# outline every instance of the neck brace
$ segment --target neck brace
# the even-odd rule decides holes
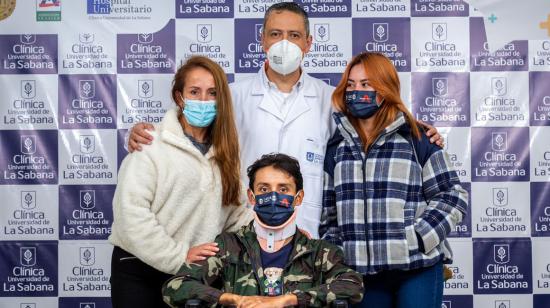
[[[296,225],[295,221],[297,214],[296,210],[291,217],[283,224],[279,226],[272,227],[262,223],[256,213],[254,213],[254,228],[260,245],[263,250],[271,253],[280,250],[284,245],[285,241],[293,236],[296,232]]]

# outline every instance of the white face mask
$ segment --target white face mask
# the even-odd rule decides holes
[[[269,67],[273,69],[277,73],[284,75],[290,74],[298,69],[302,60],[302,51],[299,46],[287,40],[282,40],[273,44],[268,50],[267,54],[269,61]]]

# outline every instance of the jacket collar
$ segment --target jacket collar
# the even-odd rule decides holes
[[[178,119],[179,111],[180,113],[178,106],[167,111],[160,125],[160,133],[161,139],[165,142],[192,154],[200,158],[212,159],[215,153],[214,152],[213,146],[211,146],[208,152],[204,155],[198,150],[184,133],[181,124]]]
[[[341,134],[348,143],[358,146],[359,149],[362,149],[362,143],[359,135],[349,120],[346,115],[341,112],[334,112],[333,117]],[[406,124],[405,118],[402,112],[399,112],[396,119],[388,126],[383,130],[373,145],[378,147],[382,145],[387,141],[388,137],[397,131]]]
[[[236,234],[237,238],[243,243],[253,266],[257,273],[259,279],[263,279],[264,275],[262,266],[260,250],[261,250],[254,227],[254,222],[252,222],[240,229]],[[313,248],[310,241],[298,228],[297,230],[291,243],[290,243],[293,247],[289,260],[283,272],[285,272],[287,267],[300,258],[305,256],[313,252]]]

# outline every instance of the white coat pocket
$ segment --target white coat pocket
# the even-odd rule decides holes
[[[311,176],[315,176],[322,177],[324,159],[326,144],[322,143],[317,139],[312,137],[307,137],[302,141],[299,161],[301,165],[301,170],[304,175]]]

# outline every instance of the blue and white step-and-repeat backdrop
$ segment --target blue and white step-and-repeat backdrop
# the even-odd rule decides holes
[[[117,181],[117,169],[125,154],[122,137],[133,124],[140,121],[158,123],[172,103],[169,93],[173,73],[188,55],[205,54],[224,68],[232,81],[257,72],[265,56],[261,51],[260,36],[263,12],[277,0],[76,0],[60,2],[35,0],[0,0],[0,307],[37,307],[109,307],[111,246],[107,241],[113,217],[111,203]],[[385,52],[397,67],[402,85],[402,95],[416,118],[435,125],[447,139],[445,149],[471,196],[471,213],[450,235],[455,254],[454,278],[445,283],[444,308],[499,308],[550,307],[550,41],[513,41],[491,55],[489,51],[483,24],[497,21],[486,18],[462,0],[303,0],[299,1],[309,13],[314,44],[302,63],[305,71],[335,86],[350,56],[364,50]]]

